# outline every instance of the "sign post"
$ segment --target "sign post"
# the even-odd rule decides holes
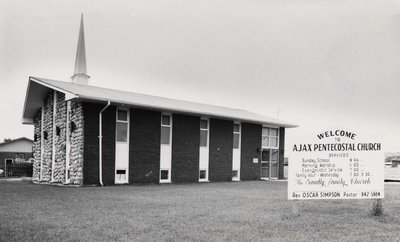
[[[302,143],[296,143],[291,147],[292,153],[291,161],[289,165],[288,186],[288,200],[295,200],[322,199],[380,199],[384,198],[384,167],[382,145],[379,141],[345,129],[331,129],[323,132],[319,132],[312,135]]]

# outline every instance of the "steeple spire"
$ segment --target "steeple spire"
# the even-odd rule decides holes
[[[83,18],[83,14],[82,12],[81,18],[79,34],[77,49],[76,56],[74,74],[71,78],[74,83],[87,85],[89,80],[90,76],[87,75],[87,68],[86,61],[85,44],[84,31]]]

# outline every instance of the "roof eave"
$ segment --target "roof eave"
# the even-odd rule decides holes
[[[205,116],[217,118],[222,118],[239,121],[244,122],[249,122],[267,126],[273,126],[287,128],[294,128],[299,126],[293,124],[281,122],[274,122],[262,120],[239,118],[231,116],[220,116],[216,114],[207,112],[195,112],[181,109],[177,108],[167,108],[154,105],[146,105],[134,103],[129,103],[118,100],[94,97],[90,96],[77,95],[74,97],[83,100],[105,102],[111,101],[111,103],[118,104],[124,104],[130,106],[142,108],[149,108],[153,110],[174,112],[186,114],[192,114]]]
[[[27,112],[30,107],[28,105],[28,100],[30,95],[29,95],[32,90],[32,82],[34,82],[38,84],[53,90],[55,90],[65,94],[65,96],[66,100],[70,100],[79,97],[77,94],[68,91],[52,85],[46,83],[37,78],[30,76],[28,82],[27,88],[25,96],[23,111],[21,120],[22,124],[32,124],[34,123],[32,115],[29,115]]]

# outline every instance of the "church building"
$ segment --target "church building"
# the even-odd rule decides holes
[[[102,185],[148,183],[172,183],[195,182],[234,181],[269,179],[284,179],[284,153],[285,129],[297,126],[279,120],[243,110],[173,99],[93,86],[88,83],[90,77],[87,74],[83,20],[82,16],[80,27],[74,74],[71,81],[67,82],[35,77],[29,77],[23,112],[22,123],[34,125],[33,163],[33,182],[40,183],[70,185]]]

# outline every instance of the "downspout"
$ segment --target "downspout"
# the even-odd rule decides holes
[[[99,115],[99,150],[99,181],[101,186],[103,186],[102,175],[102,114],[107,108],[110,104],[111,103],[108,99],[107,104],[100,112]]]

